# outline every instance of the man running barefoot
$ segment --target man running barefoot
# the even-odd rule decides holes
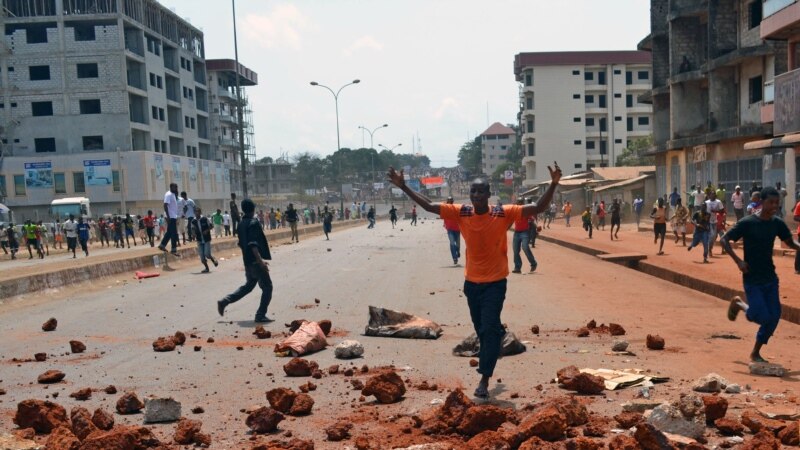
[[[800,251],[800,244],[792,238],[792,234],[786,224],[776,216],[780,202],[780,194],[775,188],[767,187],[760,192],[762,201],[760,214],[752,214],[741,219],[722,237],[721,242],[723,248],[734,261],[743,275],[743,282],[747,303],[737,296],[731,300],[728,311],[728,319],[734,321],[740,311],[745,311],[747,319],[760,325],[750,357],[753,362],[767,362],[760,354],[761,347],[767,343],[777,327],[781,314],[781,308],[779,292],[779,282],[773,261],[773,249],[775,236],[796,251]],[[730,242],[744,240],[744,261],[732,249]]]
[[[660,238],[659,250],[657,255],[664,255],[663,248],[666,232],[666,225],[670,218],[667,210],[664,205],[665,203],[663,198],[659,197],[656,206],[650,215],[650,217],[654,219],[654,244],[658,243]]]
[[[473,325],[480,341],[478,373],[482,376],[475,392],[476,397],[485,398],[489,396],[488,385],[500,354],[502,339],[505,333],[500,317],[506,292],[508,271],[507,242],[507,230],[516,220],[545,212],[549,206],[562,174],[557,164],[554,169],[549,168],[552,180],[548,189],[537,204],[489,207],[491,192],[488,182],[482,178],[474,180],[469,191],[472,205],[446,204],[434,204],[408,187],[405,182],[402,169],[399,173],[390,167],[387,175],[390,181],[424,209],[429,212],[440,215],[444,220],[457,220],[466,244],[466,261],[464,290],[467,300]]]

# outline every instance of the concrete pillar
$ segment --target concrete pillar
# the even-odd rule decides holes
[[[785,187],[787,191],[787,196],[784,203],[785,219],[786,222],[792,230],[796,229],[796,224],[793,220],[793,208],[796,203],[797,195],[796,191],[797,175],[796,159],[797,153],[797,149],[794,147],[788,147],[785,152]]]

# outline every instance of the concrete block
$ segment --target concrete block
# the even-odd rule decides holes
[[[144,423],[152,423],[173,422],[179,420],[181,416],[181,403],[171,398],[146,398],[145,402]]]

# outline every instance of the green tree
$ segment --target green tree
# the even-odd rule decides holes
[[[653,146],[652,136],[647,136],[647,137],[631,140],[627,148],[623,150],[619,156],[618,154],[616,165],[619,166],[644,166],[653,165],[655,161],[654,157],[645,155]]]
[[[481,137],[477,136],[476,138],[463,144],[458,154],[458,164],[472,173],[475,174],[481,173],[482,152],[481,143]]]

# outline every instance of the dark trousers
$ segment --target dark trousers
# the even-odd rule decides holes
[[[232,219],[233,235],[236,236],[237,236],[238,232],[238,226],[240,221],[238,217],[233,217]]]
[[[171,249],[173,252],[177,251],[178,240],[179,238],[177,228],[177,218],[168,218],[167,229],[161,242],[159,247],[166,247],[166,243],[171,240]]]
[[[797,252],[796,250],[796,255],[794,265],[795,271],[800,274],[800,252]]]
[[[146,228],[146,233],[147,239],[150,244],[151,247],[155,246],[154,245],[154,228]]]
[[[521,270],[522,264],[522,260],[520,256],[520,249],[524,252],[529,263],[532,268],[537,266],[537,263],[533,254],[529,247],[529,230],[524,230],[526,231],[514,232],[512,243],[512,248],[514,260],[514,270]]]
[[[256,312],[255,319],[260,320],[266,318],[267,310],[271,300],[272,296],[273,287],[269,273],[265,271],[258,265],[254,264],[245,267],[246,283],[240,287],[233,293],[223,298],[223,304],[228,305],[237,302],[252,291],[255,287],[257,283],[262,291],[259,307]]]
[[[501,351],[502,341],[505,332],[500,318],[506,293],[507,283],[506,278],[495,282],[485,283],[476,283],[465,281],[463,291],[467,298],[471,317],[475,331],[478,336],[480,344],[478,373],[488,377],[492,376]]]
[[[748,306],[746,316],[749,321],[756,323],[760,325],[759,329],[756,335],[756,342],[766,345],[779,324],[781,313],[781,307],[779,293],[779,284],[777,280],[767,284],[760,285],[744,283],[744,288],[746,295]]]

